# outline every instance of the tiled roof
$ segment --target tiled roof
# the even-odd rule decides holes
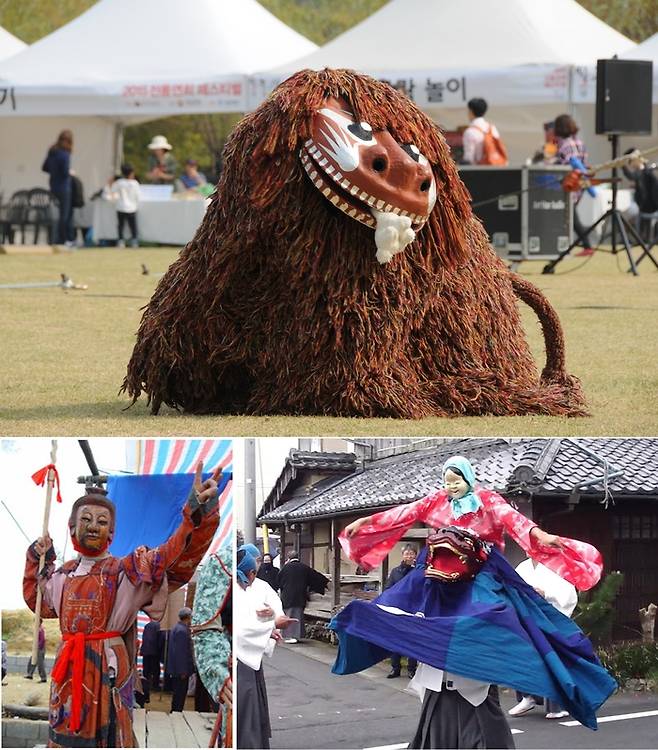
[[[590,480],[603,478],[607,460],[608,490],[613,496],[658,497],[658,439],[608,438],[574,439],[544,439],[539,438],[515,442],[499,439],[479,439],[457,440],[424,450],[419,450],[369,462],[362,468],[353,463],[353,473],[340,477],[333,476],[277,506],[264,507],[259,518],[261,522],[279,523],[285,520],[290,523],[387,507],[416,500],[440,488],[443,462],[454,454],[467,456],[473,464],[479,484],[507,495],[524,492],[540,495],[571,495],[575,489],[581,497],[603,498],[604,490],[602,481],[589,485]]]

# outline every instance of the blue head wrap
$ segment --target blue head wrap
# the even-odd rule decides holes
[[[255,558],[261,557],[261,553],[259,549],[256,545],[250,543],[246,543],[238,547],[238,552],[243,551]]]
[[[469,487],[469,491],[462,498],[452,498],[451,503],[452,516],[456,519],[465,514],[477,511],[482,505],[481,501],[474,492],[475,484],[475,474],[472,466],[469,460],[462,456],[453,456],[446,461],[443,466],[442,475],[444,478],[446,471],[450,468],[456,468],[463,476]]]
[[[249,584],[248,574],[257,570],[256,558],[241,547],[238,551],[238,563],[236,571],[236,575],[239,581],[246,586]]]

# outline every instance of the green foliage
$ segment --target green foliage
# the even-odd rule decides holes
[[[626,686],[629,680],[634,679],[649,680],[658,684],[658,643],[654,642],[630,641],[621,641],[598,649],[598,655],[604,667],[612,675],[622,688]]]
[[[220,154],[227,136],[240,118],[240,114],[203,114],[171,117],[127,127],[125,131],[124,144],[124,159],[134,167],[139,180],[143,177],[147,170],[148,151],[147,147],[154,135],[159,134],[164,135],[173,147],[173,154],[181,172],[184,161],[191,158],[199,161],[199,168],[209,180],[214,177],[216,157]]]
[[[304,36],[319,45],[324,44],[358,23],[373,13],[385,4],[388,0],[259,0],[269,11]]]
[[[619,590],[623,582],[623,574],[617,571],[613,571],[605,577],[596,589],[586,592],[581,592],[577,608],[573,618],[589,638],[596,643],[604,642],[610,639],[615,612],[614,603]]]
[[[95,0],[58,0],[54,2],[50,0],[0,0],[0,25],[26,43],[31,44],[71,21],[95,4]]]
[[[634,41],[641,42],[658,32],[658,12],[655,0],[579,0],[580,4],[589,11],[614,28]]]

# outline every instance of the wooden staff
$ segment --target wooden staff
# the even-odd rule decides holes
[[[46,552],[40,555],[37,578],[37,588],[32,650],[32,664],[36,666],[37,662],[38,648],[38,638],[41,621],[42,592],[40,583],[40,575],[45,565]],[[55,481],[55,473],[53,468],[49,468],[47,477],[46,500],[45,504],[41,539],[45,539],[48,534],[49,519],[51,504],[52,494]],[[56,461],[57,445],[57,440],[51,440],[50,464],[54,465]]]

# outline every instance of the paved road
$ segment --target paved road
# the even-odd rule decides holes
[[[329,646],[314,642],[278,647],[272,659],[264,660],[273,734],[271,746],[280,750],[337,748],[402,750],[414,732],[420,704],[415,696],[405,692],[406,679],[386,680],[386,668],[378,666],[358,675],[336,677],[329,672],[334,652]],[[509,720],[518,749],[549,748],[559,750],[563,748],[638,749],[655,750],[658,746],[658,695],[636,693],[613,696],[599,712],[600,728],[596,733],[579,725],[569,726],[569,719],[562,723],[543,719],[543,709],[537,708],[525,716]],[[514,693],[503,690],[502,701],[506,710],[515,703]],[[605,717],[629,716],[629,718],[600,721]],[[653,715],[637,716],[647,711]]]

